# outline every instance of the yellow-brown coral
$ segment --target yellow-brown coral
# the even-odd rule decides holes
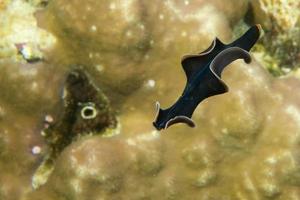
[[[224,72],[223,76],[231,91],[221,96],[212,97],[203,102],[195,112],[194,118],[198,126],[194,130],[181,125],[172,127],[161,134],[154,132],[151,123],[155,114],[154,103],[158,99],[164,106],[175,100],[185,83],[185,78],[180,65],[180,57],[186,53],[196,53],[206,48],[216,35],[225,41],[231,38],[231,25],[243,16],[247,1],[202,1],[144,1],[144,9],[148,15],[138,19],[133,24],[143,21],[145,31],[130,40],[125,40],[126,24],[123,18],[112,17],[107,21],[103,20],[107,10],[102,10],[103,14],[92,12],[91,23],[84,24],[79,17],[86,13],[85,2],[95,4],[95,8],[102,8],[98,3],[109,7],[109,3],[102,1],[71,1],[53,0],[47,9],[43,25],[53,32],[57,38],[57,46],[46,54],[47,61],[32,65],[1,60],[0,137],[0,199],[14,200],[23,199],[34,200],[38,199],[49,200],[72,199],[76,200],[111,199],[182,199],[218,200],[231,199],[245,200],[276,199],[283,200],[300,198],[299,183],[299,112],[299,80],[291,77],[278,79],[272,78],[257,62],[247,65],[237,62],[229,66]],[[40,147],[42,156],[47,150],[39,133],[42,128],[42,120],[49,111],[53,112],[59,109],[54,106],[57,102],[67,63],[86,63],[98,87],[103,88],[112,101],[112,105],[118,108],[122,127],[120,135],[112,138],[103,138],[95,136],[82,138],[63,151],[48,182],[38,190],[34,191],[31,187],[31,177],[43,158],[40,154],[32,154],[33,147]],[[92,26],[95,21],[104,27],[118,23],[120,19],[120,26],[105,38],[97,38],[93,31],[99,31],[99,27]],[[68,13],[63,9],[69,5],[74,11],[83,11]],[[112,44],[112,51],[106,51],[103,47]],[[139,45],[131,45],[136,44],[146,44],[140,53]],[[63,22],[63,14],[71,23]],[[136,6],[129,9],[136,15]],[[125,54],[122,44],[129,47]],[[81,26],[90,28],[83,32]],[[63,1],[63,6],[54,6]],[[113,43],[115,38],[121,43]],[[121,16],[124,11],[118,11]]]

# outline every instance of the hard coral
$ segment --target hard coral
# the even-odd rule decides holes
[[[300,117],[299,96],[289,94],[300,86],[300,81],[293,78],[274,79],[256,63],[246,65],[241,62],[237,62],[229,67],[224,74],[224,81],[229,84],[230,92],[221,96],[212,97],[203,102],[195,113],[195,121],[199,126],[195,129],[179,126],[168,129],[161,135],[157,132],[151,132],[149,128],[144,128],[144,134],[135,135],[125,134],[111,138],[89,137],[72,145],[64,151],[49,182],[40,190],[31,194],[30,199],[39,199],[39,195],[59,196],[74,199],[95,199],[99,198],[110,199],[202,199],[291,199],[300,197],[298,188],[300,180],[298,170],[300,166],[298,159]],[[134,130],[135,124],[130,124],[128,130]],[[147,119],[147,109],[144,114]],[[144,103],[152,103],[144,100]],[[131,115],[120,118],[127,118]]]
[[[55,38],[48,32],[36,26],[36,20],[33,14],[37,8],[29,4],[24,1],[14,1],[6,0],[0,2],[0,24],[1,28],[0,33],[0,47],[1,45],[0,54],[0,59],[5,59],[9,58],[13,60],[22,61],[22,59],[18,52],[17,46],[21,45],[26,48],[26,57],[30,59],[43,56],[41,51],[45,49],[50,48],[55,44]]]
[[[216,35],[225,41],[231,38],[231,26],[244,15],[248,1],[150,1],[127,1],[125,8],[123,1],[82,1],[69,1],[57,0],[50,3],[43,16],[38,15],[40,24],[53,32],[57,38],[56,46],[45,56],[47,63],[29,64],[1,61],[0,138],[0,199],[56,200],[65,199],[193,199],[214,200],[237,199],[296,199],[300,198],[299,183],[299,123],[299,80],[292,78],[274,79],[256,63],[249,66],[238,63],[231,65],[224,73],[224,79],[229,86],[231,93],[209,98],[196,111],[194,117],[198,127],[191,129],[181,126],[172,127],[161,135],[152,131],[151,122],[154,116],[154,101],[159,100],[164,106],[175,100],[186,79],[179,66],[180,58],[183,54],[204,50]],[[120,135],[113,138],[102,138],[98,136],[86,136],[66,148],[59,157],[54,172],[47,183],[38,190],[31,189],[31,179],[42,158],[47,148],[39,134],[44,116],[57,101],[63,76],[69,63],[84,64],[90,66],[86,70],[92,72],[96,85],[104,89],[115,107],[117,101],[120,111],[120,120],[123,128]],[[12,47],[9,54],[1,54],[3,58],[14,57],[17,51],[14,44],[16,40],[9,40],[8,47]],[[30,26],[22,26],[17,35],[26,36],[23,31],[36,28],[35,20],[29,17]],[[15,12],[19,9],[14,9],[14,14],[4,11],[2,16],[19,16]],[[128,10],[137,18],[129,20],[125,17]],[[0,9],[21,7],[8,6],[5,0]],[[28,5],[20,8],[29,9],[31,17],[33,10]],[[102,12],[87,12],[95,7]],[[15,6],[23,3],[13,1]],[[20,43],[28,37],[21,37]],[[84,21],[83,16],[87,16],[88,20]],[[109,33],[100,27],[106,27]],[[96,36],[101,33],[101,38]]]
[[[265,34],[261,41],[265,49],[261,48],[260,51],[266,55],[262,59],[270,70],[275,75],[282,75],[290,73],[292,70],[296,70],[299,68],[300,42],[299,38],[300,30],[300,20],[299,16],[300,0],[252,0],[251,3],[252,12],[251,13],[253,17],[252,22],[262,24],[265,32]],[[278,65],[274,69],[274,65]],[[268,59],[269,56],[272,59]]]
[[[52,62],[66,65],[75,63],[89,66],[88,69],[97,75],[98,80],[105,92],[109,90],[113,102],[122,99],[141,87],[143,81],[154,71],[152,65],[154,56],[158,56],[161,60],[171,56],[176,57],[188,52],[195,51],[201,47],[205,48],[216,35],[221,35],[221,38],[230,39],[230,29],[229,25],[245,14],[248,1],[239,1],[240,10],[232,9],[232,5],[236,5],[236,1],[224,2],[217,0],[211,2],[192,0],[182,2],[176,1],[152,1],[136,0],[122,1],[118,0],[110,1],[101,1],[91,0],[85,1],[73,0],[69,1],[63,0],[50,1],[46,9],[37,14],[39,25],[51,32],[58,38],[57,46],[48,55]]]

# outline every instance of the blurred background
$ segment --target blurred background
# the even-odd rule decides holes
[[[262,199],[291,200],[300,200],[300,4],[299,0],[112,0],[0,0],[0,200],[130,200],[170,199],[199,200],[258,200]],[[239,60],[232,63],[223,71],[222,78],[230,88],[228,93],[208,98],[199,105],[193,116],[197,126],[193,129],[179,123],[158,133],[151,124],[155,116],[155,102],[159,101],[162,108],[166,108],[175,102],[185,86],[186,78],[180,63],[182,55],[200,53],[207,48],[216,37],[225,43],[231,42],[254,24],[262,24],[263,32],[260,39],[251,51],[252,63],[247,64]],[[64,92],[68,75],[76,64],[88,74],[88,81],[98,88],[99,94],[107,96],[108,108],[117,121],[112,134],[90,130],[88,123],[76,137],[58,127],[74,127],[77,123],[64,118],[67,107]],[[43,167],[43,162],[57,144],[54,135],[49,143],[43,131],[48,127],[44,122],[62,125],[55,127],[55,134],[64,141],[62,150],[56,156],[51,170]],[[35,185],[37,175],[40,182]],[[83,96],[88,95],[81,91]]]

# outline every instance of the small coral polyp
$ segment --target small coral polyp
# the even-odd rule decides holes
[[[91,102],[89,102],[87,103],[83,105],[82,104],[83,108],[81,110],[81,116],[82,118],[87,120],[89,119],[93,119],[97,116],[98,112],[96,108],[95,109],[95,104]]]

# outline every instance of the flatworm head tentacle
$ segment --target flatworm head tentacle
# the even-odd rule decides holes
[[[155,117],[154,122],[157,121],[161,108],[160,110],[160,104],[157,100],[156,105],[156,113]]]

